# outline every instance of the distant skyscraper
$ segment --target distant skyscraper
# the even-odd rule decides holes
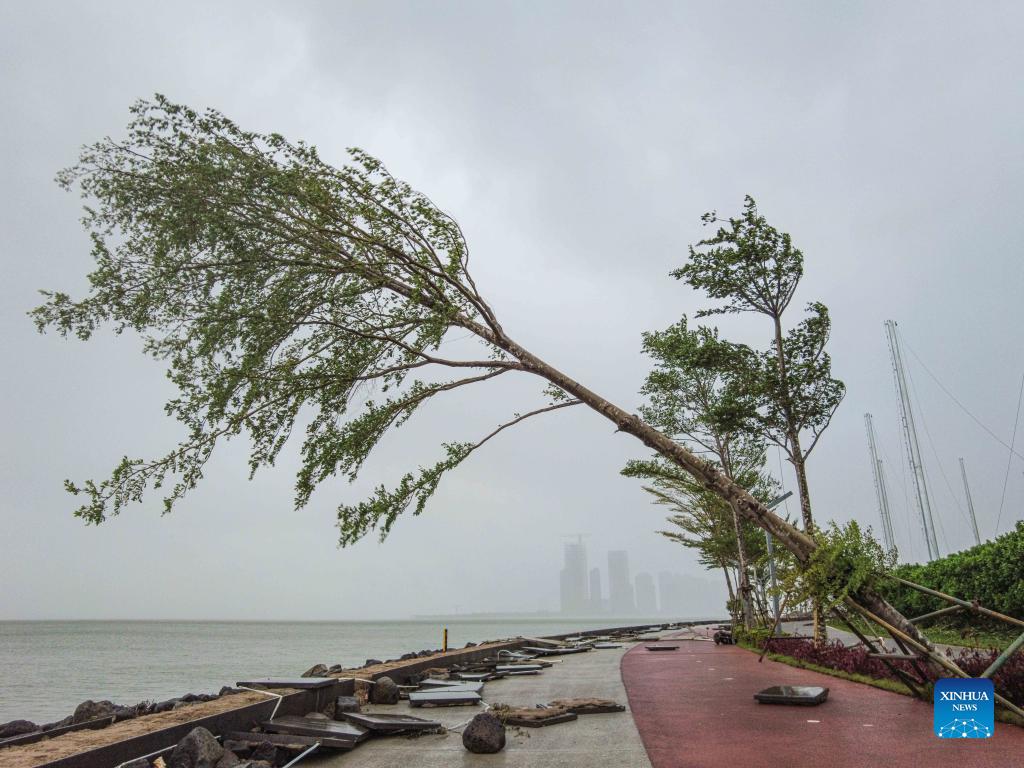
[[[635,612],[635,606],[633,588],[629,573],[628,552],[621,551],[609,551],[608,556],[609,608],[614,615],[619,616],[627,615]]]
[[[584,546],[582,542],[573,544],[566,544],[564,548],[564,566],[560,575],[560,595],[561,613],[575,615],[585,615],[588,611],[588,576],[586,551]]]
[[[636,575],[635,582],[636,610],[644,616],[653,616],[657,611],[657,599],[654,580],[650,573],[642,572]]]
[[[658,576],[658,581],[661,613],[676,617],[688,616],[686,609],[685,583],[678,573],[660,572]]]
[[[599,567],[595,567],[590,570],[589,579],[589,593],[591,613],[594,614],[602,613],[604,609],[602,594],[601,577]]]

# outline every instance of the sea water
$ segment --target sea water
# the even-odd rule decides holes
[[[450,648],[509,637],[550,635],[611,626],[659,623],[657,619],[523,619],[497,620],[434,620],[363,622],[54,621],[24,621],[0,622],[0,723],[21,717],[39,723],[56,721],[71,713],[80,701],[107,699],[123,705],[170,699],[188,693],[215,693],[222,687],[250,677],[295,677],[316,663],[361,666],[367,658],[387,660],[411,651],[441,648],[443,627],[448,626]]]

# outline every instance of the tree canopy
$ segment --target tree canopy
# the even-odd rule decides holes
[[[295,486],[296,506],[305,505],[316,486],[336,473],[354,479],[373,448],[390,428],[400,426],[433,396],[519,370],[525,366],[493,342],[502,329],[468,273],[469,250],[458,224],[428,199],[388,173],[381,163],[358,149],[349,150],[350,164],[338,169],[323,162],[312,146],[245,131],[217,111],[198,112],[160,98],[135,104],[125,141],[107,139],[84,149],[77,165],[58,175],[61,186],[79,189],[88,202],[83,220],[93,243],[89,295],[77,301],[62,292],[44,292],[47,302],[32,312],[40,330],[50,327],[86,340],[104,323],[140,334],[150,355],[165,362],[180,395],[166,404],[166,412],[187,426],[188,437],[161,459],[124,458],[106,481],[65,484],[88,499],[76,514],[95,524],[141,498],[148,487],[172,486],[163,498],[166,512],[201,479],[204,466],[218,443],[244,433],[251,440],[250,472],[272,464],[298,424],[302,424],[302,463]],[[350,544],[375,528],[385,537],[399,514],[411,505],[418,514],[444,474],[483,442],[444,442],[441,460],[404,475],[394,488],[378,487],[370,499],[338,508],[341,544]],[[437,353],[442,339],[451,328],[469,329],[483,343],[480,360],[448,359]],[[552,387],[549,409],[578,403]],[[436,370],[461,371],[458,376],[437,380]]]

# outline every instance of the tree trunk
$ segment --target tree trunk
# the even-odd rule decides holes
[[[745,547],[741,533],[741,527],[739,514],[734,503],[730,502],[736,536],[737,548],[739,590],[743,613],[744,628],[748,630],[752,628],[751,589]]]
[[[817,546],[811,536],[781,518],[727,477],[711,462],[704,460],[635,415],[625,411],[531,353],[503,334],[499,337],[479,324],[467,323],[465,327],[517,358],[526,370],[543,378],[574,397],[616,425],[617,430],[635,436],[645,445],[686,472],[732,505],[738,515],[765,530],[791,552],[800,564],[806,564]],[[865,589],[856,597],[859,602],[924,646],[935,648],[912,624],[875,592]]]

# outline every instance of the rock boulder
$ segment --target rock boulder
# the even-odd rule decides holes
[[[504,748],[506,741],[505,727],[499,719],[491,713],[483,713],[475,716],[465,728],[462,737],[464,746],[469,752],[479,754],[490,754],[499,752]]]
[[[176,745],[167,761],[168,768],[214,768],[224,755],[225,751],[209,730],[201,727],[197,727],[191,731]]]
[[[400,698],[400,692],[398,686],[393,679],[387,676],[377,678],[370,692],[370,702],[373,704],[390,705],[397,704]]]

